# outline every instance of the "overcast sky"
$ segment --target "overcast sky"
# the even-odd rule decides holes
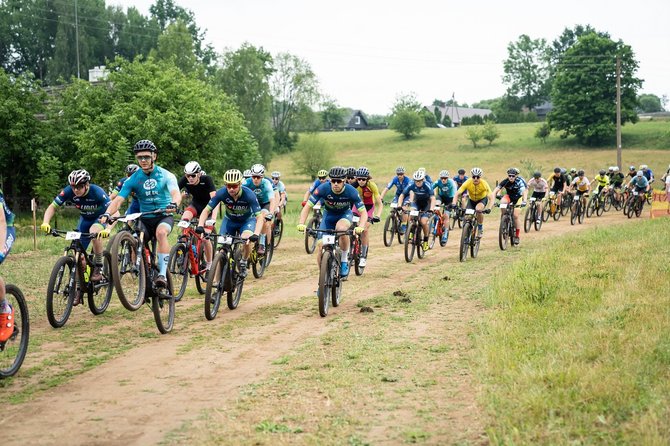
[[[457,101],[468,104],[501,96],[504,92],[502,63],[507,57],[507,45],[523,34],[552,41],[567,27],[588,24],[631,46],[639,63],[638,77],[644,79],[641,92],[670,96],[670,0],[640,0],[636,2],[617,0],[565,0],[550,2],[523,0],[459,0],[395,1],[323,2],[316,0],[176,0],[177,4],[194,12],[197,24],[206,31],[206,39],[218,52],[237,49],[245,40],[272,53],[288,52],[307,61],[317,75],[322,93],[333,97],[340,106],[363,110],[367,114],[388,114],[398,93],[414,92],[422,103],[429,104],[435,99],[448,99],[454,94]],[[152,0],[107,0],[108,5],[134,6],[147,16]]]

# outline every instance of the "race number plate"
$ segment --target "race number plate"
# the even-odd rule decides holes
[[[66,234],[66,240],[77,240],[81,238],[81,232],[72,231],[68,231]]]
[[[355,215],[352,218],[352,220],[354,223],[358,223],[360,221],[360,217]]]
[[[501,203],[499,207],[501,208],[499,209],[504,209],[508,207],[508,204],[506,203]],[[469,208],[468,210],[470,210]]]
[[[319,210],[321,207],[321,203],[318,203],[314,205],[313,208],[315,210]]]
[[[212,219],[207,219],[205,223],[205,226],[214,226],[216,224],[216,220]]]
[[[536,201],[536,197],[531,197],[530,200],[532,202]]]
[[[227,245],[231,245],[232,243],[232,237],[228,235],[224,236],[223,236],[221,240],[221,243]]]
[[[133,221],[139,218],[142,214],[143,213],[131,213],[133,214],[129,214],[124,217],[117,219],[120,221],[124,222],[128,222]]]
[[[190,224],[188,221],[184,220],[180,220],[178,224],[177,225],[182,228],[187,228],[191,225]]]
[[[417,210],[411,210],[410,212],[410,216],[417,216],[419,215],[419,211]]]
[[[390,206],[393,210],[394,209],[398,207],[398,204],[396,203],[392,203],[391,202]]]
[[[335,236],[331,234],[329,235],[324,235],[322,239],[322,243],[325,245],[334,245],[335,243]]]
[[[473,209],[466,209],[465,214],[467,215],[471,215],[475,214],[475,210]]]

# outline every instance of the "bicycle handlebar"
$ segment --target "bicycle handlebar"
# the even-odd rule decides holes
[[[85,233],[74,230],[75,231],[68,231],[52,228],[48,234],[45,235],[51,235],[55,237],[62,237],[67,234],[73,232],[81,234],[79,238],[96,238],[98,234],[89,233]]]

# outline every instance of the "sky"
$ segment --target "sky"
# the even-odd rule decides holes
[[[636,76],[644,80],[640,93],[670,96],[670,0],[640,0],[636,2],[617,0],[563,0],[556,2],[517,0],[464,0],[386,1],[372,0],[353,2],[323,2],[316,0],[175,0],[176,4],[193,11],[197,25],[206,32],[205,40],[219,52],[235,50],[246,41],[273,54],[287,52],[306,61],[317,76],[321,93],[335,99],[339,106],[362,110],[366,114],[388,115],[398,95],[413,93],[423,105],[453,97],[460,103],[473,103],[502,96],[507,88],[502,82],[503,62],[507,57],[507,46],[525,33],[533,39],[544,38],[549,44],[567,28],[587,24],[632,47],[640,68]],[[152,0],[107,0],[107,5],[134,6],[147,16]]]

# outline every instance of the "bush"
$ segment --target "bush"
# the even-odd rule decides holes
[[[477,148],[477,143],[482,139],[482,135],[480,130],[480,126],[474,126],[468,128],[465,133],[467,138],[473,143],[474,148]]]
[[[548,123],[544,122],[540,127],[538,127],[535,133],[535,137],[541,139],[542,143],[546,143],[546,138],[550,135],[551,131],[551,129],[548,124]]]
[[[481,133],[482,138],[488,141],[490,146],[494,140],[500,136],[500,132],[496,126],[493,121],[486,121]]]
[[[293,161],[296,173],[308,175],[312,180],[316,178],[316,172],[321,169],[328,169],[333,165],[334,152],[333,148],[322,138],[317,134],[309,134],[300,138],[300,141],[296,144],[295,151],[293,155]]]
[[[420,114],[415,111],[408,109],[402,109],[393,116],[391,123],[391,128],[400,133],[407,139],[419,133],[424,126],[424,120]]]

